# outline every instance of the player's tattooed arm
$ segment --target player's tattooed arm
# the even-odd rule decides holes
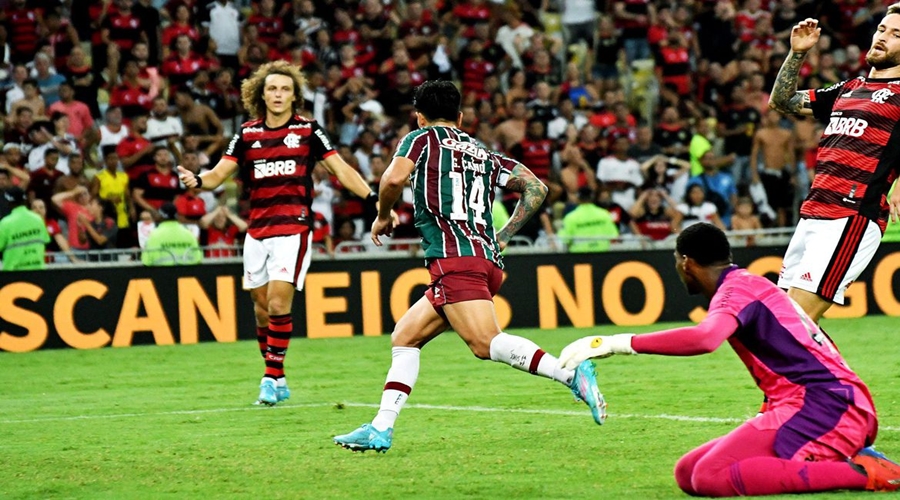
[[[498,231],[497,238],[503,248],[509,241],[541,207],[548,191],[547,186],[536,177],[528,168],[520,164],[514,167],[506,184],[506,190],[521,193],[521,196],[507,223]]]
[[[800,69],[805,58],[805,53],[791,52],[785,60],[777,75],[770,97],[769,107],[782,113],[812,115],[809,91],[798,91],[797,89]]]

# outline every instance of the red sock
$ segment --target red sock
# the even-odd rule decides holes
[[[256,332],[259,350],[262,357],[265,361],[267,351],[269,330],[268,325],[266,326],[257,326]]]
[[[269,331],[267,339],[267,350],[265,358],[266,368],[265,375],[274,378],[279,378],[284,376],[284,360],[291,336],[292,332],[292,319],[289,313],[284,315],[270,316]]]
[[[842,489],[855,490],[863,490],[867,483],[867,476],[859,472],[846,462],[809,462],[793,461],[772,457],[757,457],[746,459],[734,464],[721,473],[728,484],[727,491],[744,496],[750,496],[829,491]]]

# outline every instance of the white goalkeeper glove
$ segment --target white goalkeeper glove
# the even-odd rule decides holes
[[[582,362],[587,359],[608,357],[614,354],[627,354],[632,355],[637,354],[631,346],[631,340],[634,334],[618,334],[611,336],[590,336],[579,339],[566,346],[562,351],[559,357],[560,366],[569,370],[573,370]]]

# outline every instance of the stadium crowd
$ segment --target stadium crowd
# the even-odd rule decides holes
[[[453,79],[463,91],[462,130],[530,167],[550,188],[543,212],[520,233],[527,238],[636,234],[655,240],[667,239],[694,221],[709,221],[727,230],[793,226],[813,173],[821,125],[810,118],[788,118],[768,109],[768,91],[786,53],[792,24],[808,17],[819,19],[824,34],[802,69],[800,88],[819,88],[867,73],[864,54],[889,1],[746,0],[404,0],[260,0],[251,4],[196,0],[11,0],[0,14],[0,106],[3,141],[0,159],[0,193],[15,185],[26,191],[30,207],[44,218],[52,239],[47,250],[64,252],[75,261],[84,250],[139,247],[162,217],[162,205],[174,203],[178,218],[204,246],[235,246],[246,227],[246,209],[237,180],[215,193],[183,187],[173,169],[177,163],[196,173],[213,167],[245,115],[240,96],[240,82],[266,61],[283,59],[302,66],[307,79],[304,108],[338,143],[339,154],[375,187],[400,138],[415,125],[411,101],[415,86],[427,79]],[[330,255],[338,243],[366,238],[365,207],[320,167],[315,170],[316,241]],[[400,221],[396,237],[416,237],[409,195],[396,208]],[[11,211],[0,195],[0,219]],[[502,202],[509,211],[516,201],[507,193]],[[583,251],[604,250],[604,245],[588,245]]]

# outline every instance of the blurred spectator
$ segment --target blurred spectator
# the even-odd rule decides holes
[[[26,0],[14,0],[3,10],[3,21],[10,49],[10,62],[15,63],[24,63],[32,60],[37,50],[40,37],[39,35],[44,29],[39,9],[27,4]]]
[[[609,249],[611,239],[619,236],[618,228],[609,211],[594,204],[593,199],[594,192],[588,188],[581,188],[578,192],[578,206],[564,217],[562,221],[562,227],[558,234],[559,238],[568,248],[569,252],[574,253],[603,252]]]
[[[77,144],[83,145],[87,142],[92,139],[92,135],[95,131],[94,121],[89,108],[85,103],[75,100],[75,90],[70,81],[62,81],[59,86],[59,94],[60,100],[49,106],[48,111],[52,116],[59,112],[68,117],[68,127],[66,131],[69,134],[76,140]]]
[[[355,243],[360,243],[360,239],[356,237],[356,226],[352,220],[346,218],[336,222],[335,236],[333,240],[335,249],[344,252],[355,252],[362,251],[362,246]],[[346,242],[353,243],[352,245],[346,246],[339,248],[340,244]]]
[[[704,168],[704,172],[689,180],[689,185],[697,184],[702,186],[704,191],[706,200],[713,203],[719,215],[726,226],[730,223],[730,217],[733,210],[737,195],[737,187],[731,174],[719,170],[719,166],[722,162],[714,156],[712,152],[708,151],[701,157],[700,161]]]
[[[109,201],[93,197],[88,207],[89,214],[81,213],[76,214],[77,222],[88,238],[90,250],[102,250],[115,248],[118,230],[116,222],[116,207]],[[110,255],[101,256],[96,260],[112,260]]]
[[[33,199],[30,204],[31,211],[37,214],[44,221],[48,233],[50,237],[50,241],[46,246],[46,252],[62,252],[70,262],[76,263],[81,261],[72,252],[67,240],[60,227],[58,222],[52,218],[47,218],[47,207],[44,201],[39,199]],[[54,261],[49,255],[45,259],[48,263]]]
[[[67,174],[70,174],[69,160],[72,155],[80,155],[80,151],[75,137],[68,132],[70,120],[66,114],[60,112],[56,112],[51,115],[51,122],[53,129],[53,136],[47,147],[58,149],[60,157],[57,169]]]
[[[679,218],[675,209],[676,204],[664,189],[651,188],[643,191],[629,212],[631,219],[631,227],[634,234],[641,235],[656,241],[663,240],[671,236],[675,232],[674,221]]]
[[[133,183],[142,173],[152,168],[154,164],[155,147],[143,135],[147,130],[148,119],[146,114],[141,114],[132,119],[130,130],[127,136],[121,139],[116,147],[116,151],[120,159],[122,166]]]
[[[792,174],[797,171],[795,137],[791,131],[781,128],[780,124],[781,116],[777,111],[769,110],[764,116],[763,126],[754,135],[750,159],[751,183],[761,182],[765,189],[768,204],[776,213],[775,227],[783,227],[793,223],[791,212],[794,203],[793,190],[794,180]]]
[[[144,249],[150,234],[157,226],[152,214],[146,210],[142,210],[138,218],[136,231],[139,248]]]
[[[724,138],[724,144],[725,150],[736,155],[731,171],[735,183],[739,184],[750,180],[750,156],[754,134],[760,122],[761,114],[756,108],[746,103],[747,89],[745,84],[735,86],[731,94],[731,104],[724,112],[718,125],[718,135]]]
[[[314,219],[312,235],[312,241],[314,245],[319,245],[324,252],[332,258],[334,255],[334,243],[331,234],[331,227],[326,218],[320,213],[314,211]]]
[[[560,139],[566,132],[569,126],[573,126],[576,131],[580,131],[588,122],[587,118],[581,113],[575,113],[575,107],[571,100],[563,99],[559,101],[558,110],[558,115],[547,124],[547,137],[554,140]]]
[[[111,106],[106,109],[104,122],[99,128],[99,141],[98,145],[102,148],[108,146],[117,147],[121,141],[130,135],[129,127],[123,124],[123,117],[121,108],[113,106]]]
[[[510,117],[498,125],[495,129],[497,135],[496,138],[501,144],[504,150],[509,151],[514,145],[519,143],[525,138],[527,129],[527,110],[525,100],[517,100],[512,103],[510,107]]]
[[[31,110],[33,119],[38,120],[46,119],[46,114],[45,101],[40,93],[37,81],[32,78],[28,78],[22,83],[23,97],[15,101],[11,106],[10,114],[17,115],[20,108],[27,108]]]
[[[45,224],[41,217],[28,209],[25,192],[21,188],[12,187],[1,193],[12,211],[0,220],[0,246],[2,270],[7,271],[37,270],[45,268],[45,245],[51,241]]]
[[[649,26],[656,23],[656,6],[649,0],[620,0],[613,3],[613,9],[616,20],[621,30],[621,35],[626,55],[626,59],[629,64],[637,60],[651,58],[650,46],[647,38]]]
[[[690,163],[675,157],[667,157],[664,155],[657,155],[647,160],[641,164],[641,169],[644,175],[645,179],[642,189],[652,189],[657,188],[662,190],[675,199],[680,199],[683,195],[689,179]]]
[[[7,116],[8,121],[11,116],[13,121],[4,129],[4,142],[7,144],[12,143],[19,144],[23,154],[27,154],[30,150],[33,144],[30,134],[31,127],[34,123],[33,119],[34,113],[29,107],[20,107],[14,112]]]
[[[5,197],[6,192],[10,190],[13,186],[8,168],[0,168],[0,219],[8,215],[12,209],[10,205],[9,199]]]
[[[93,220],[93,216],[89,206],[91,204],[92,198],[87,188],[78,185],[75,189],[54,194],[51,199],[53,205],[66,219],[68,231],[68,244],[73,251],[80,250],[88,250],[90,246],[89,238],[80,220]]]
[[[50,56],[44,53],[38,53],[34,59],[36,73],[35,77],[40,93],[44,100],[45,106],[50,106],[60,100],[59,87],[61,83],[65,82],[65,77],[56,73],[55,69],[52,70],[53,61]]]
[[[55,192],[69,190],[79,185],[90,188],[91,180],[85,172],[85,164],[83,156],[78,151],[69,156],[68,161],[69,174],[64,175],[57,180],[54,189]]]
[[[147,130],[144,136],[155,146],[173,146],[183,136],[184,132],[180,118],[171,116],[169,112],[169,107],[164,97],[158,96],[153,99],[150,115],[147,121]]]
[[[552,171],[552,158],[555,151],[554,142],[544,137],[544,124],[540,121],[535,120],[527,123],[527,130],[524,138],[509,148],[509,154],[526,166],[543,182],[551,189],[547,196],[549,204],[554,202],[562,195],[562,189],[556,180],[558,176]]]
[[[758,230],[763,228],[762,224],[758,216],[754,214],[754,204],[750,197],[743,196],[738,198],[734,213],[731,220],[731,225],[730,229],[737,230]]]
[[[29,77],[27,67],[23,64],[15,64],[12,69],[10,82],[3,86],[6,90],[5,97],[5,106],[6,114],[9,115],[13,104],[24,97],[23,83]]]
[[[316,165],[313,170],[312,174],[313,182],[313,190],[314,194],[311,209],[315,212],[322,215],[330,228],[333,221],[333,207],[335,192],[331,184],[328,171],[322,165]],[[381,179],[379,174],[377,178]]]
[[[668,156],[675,156],[684,160],[690,160],[689,148],[692,140],[692,134],[689,127],[684,124],[676,106],[667,106],[662,112],[660,123],[654,133],[653,141],[662,149],[662,152]]]
[[[130,193],[128,176],[120,170],[120,163],[118,154],[113,146],[108,146],[103,149],[103,167],[95,176],[91,183],[90,190],[92,196],[112,203],[116,211],[116,224],[118,231],[116,242],[120,247],[131,246],[135,241],[130,230],[131,221],[136,219],[135,207]]]
[[[706,201],[706,194],[703,187],[698,184],[692,184],[688,188],[684,198],[684,202],[676,205],[678,215],[673,223],[673,225],[679,232],[691,225],[700,222],[706,222],[711,223],[724,230],[726,227],[719,215],[715,205],[709,201]]]
[[[50,205],[51,198],[56,191],[55,190],[58,181],[66,175],[57,169],[59,158],[59,151],[52,148],[43,149],[44,155],[44,159],[39,168],[31,173],[31,181],[28,188],[29,199],[41,199],[46,205]]]
[[[636,142],[630,146],[628,150],[627,155],[642,164],[648,160],[663,153],[662,149],[653,139],[653,132],[650,126],[646,125],[640,125],[636,131]]]
[[[200,219],[207,214],[205,203],[203,199],[199,197],[200,189],[189,188],[175,197],[174,201],[177,211],[177,220],[195,235],[199,242],[200,239]]]
[[[619,73],[618,64],[624,55],[624,46],[621,36],[621,32],[616,28],[612,18],[607,15],[601,15],[599,19],[594,50],[590,53],[591,75],[598,84],[601,93],[608,89],[611,90],[619,87]]]
[[[153,152],[154,166],[140,174],[134,182],[132,190],[133,199],[137,209],[150,211],[156,221],[162,217],[158,210],[166,203],[173,203],[177,195],[183,191],[177,175],[174,170],[174,161],[171,152],[164,147],[156,146]]]
[[[238,235],[247,231],[248,223],[235,214],[225,205],[221,205],[206,214],[199,221],[199,227],[207,232],[206,245],[212,248],[206,252],[206,257],[225,257],[238,256],[233,249],[239,242]]]
[[[240,48],[241,14],[230,0],[217,0],[206,7],[209,11],[209,20],[206,24],[209,35],[215,42],[217,49],[216,53],[224,67],[238,68],[238,60],[237,55]]]
[[[181,87],[177,90],[175,96],[175,105],[183,127],[186,133],[197,136],[199,141],[199,149],[210,156],[216,154],[225,144],[224,129],[221,122],[214,111],[208,106],[195,103],[189,89]]]
[[[631,219],[629,212],[623,207],[613,200],[613,192],[607,185],[599,184],[597,190],[595,203],[596,205],[609,211],[613,220],[621,234],[627,233],[630,229]]]
[[[644,179],[637,161],[627,156],[630,142],[626,135],[617,135],[612,139],[611,154],[598,162],[596,175],[598,180],[612,190],[612,200],[627,210],[634,204],[636,197],[636,189],[644,183]]]
[[[141,255],[141,261],[146,266],[158,266],[191,265],[198,264],[203,260],[203,255],[196,237],[176,220],[177,214],[177,208],[171,203],[165,203],[159,207],[159,213],[161,220],[160,224],[150,232]]]

